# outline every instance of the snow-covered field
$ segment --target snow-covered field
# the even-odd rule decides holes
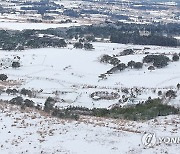
[[[143,69],[138,70],[132,69],[127,69],[124,71],[108,76],[108,80],[101,80],[97,77],[112,68],[112,65],[100,63],[98,58],[104,54],[112,55],[117,54],[125,49],[138,49],[135,55],[124,56],[118,57],[122,62],[127,64],[129,60],[142,61],[143,57],[147,55],[144,54],[144,46],[115,44],[111,43],[94,43],[95,50],[89,51],[81,49],[74,49],[71,44],[64,48],[56,48],[34,49],[14,52],[0,51],[1,58],[11,58],[18,55],[21,59],[22,66],[18,69],[9,68],[1,70],[1,73],[7,74],[10,79],[14,80],[25,81],[19,88],[23,88],[39,90],[43,88],[43,93],[39,95],[41,104],[49,95],[49,94],[59,90],[57,97],[60,103],[56,105],[62,107],[71,105],[80,106],[84,106],[89,108],[98,107],[105,107],[107,108],[114,104],[118,103],[118,99],[110,100],[105,100],[95,101],[90,98],[90,94],[97,91],[118,92],[120,96],[124,95],[120,92],[122,88],[132,88],[136,87],[144,89],[141,95],[138,95],[134,102],[135,103],[142,100],[147,100],[148,97],[157,98],[157,91],[160,90],[164,91],[168,89],[176,89],[176,86],[180,78],[180,71],[177,69],[180,68],[180,62],[171,62],[167,67],[151,71],[147,70],[148,66],[144,66]],[[166,48],[154,46],[147,46],[151,48],[145,51],[152,53],[163,53],[170,54],[179,52],[179,48]],[[179,97],[177,97],[176,101],[172,101],[173,104],[179,106]],[[66,92],[65,94],[61,94],[60,92]],[[172,55],[167,55],[171,58],[172,58]],[[152,92],[156,89],[156,93]],[[64,99],[64,103],[60,102]],[[48,95],[44,94],[48,92]]]
[[[5,30],[9,29],[16,30],[33,29],[42,29],[40,30],[45,29],[52,28],[65,27],[76,26],[80,26],[80,24],[78,23],[72,23],[60,24],[44,23],[22,23],[14,22],[10,22],[4,21],[6,22],[0,22],[0,29],[7,29]]]
[[[108,154],[120,154],[118,153],[126,154],[141,154],[164,153],[172,154],[177,153],[180,149],[179,144],[168,144],[157,142],[153,148],[145,148],[141,141],[142,137],[145,133],[155,133],[157,137],[178,137],[179,133],[180,125],[180,117],[176,116],[160,117],[155,120],[151,120],[146,122],[135,122],[123,120],[116,120],[99,118],[91,117],[81,117],[79,121],[63,120],[52,117],[42,112],[28,109],[25,111],[20,110],[17,106],[13,106],[1,102],[0,107],[1,111],[0,116],[0,137],[1,135],[0,144],[0,154],[23,153],[34,154],[39,153],[48,154],[52,153],[57,154],[83,154],[85,153],[90,154],[94,153],[95,154],[99,153]]]
[[[120,119],[103,118],[90,116],[81,116],[77,121],[70,119],[63,119],[52,117],[49,113],[31,108],[22,109],[21,107],[6,103],[2,100],[10,100],[17,96],[21,96],[25,99],[30,99],[37,105],[43,107],[45,102],[48,97],[52,97],[57,101],[55,106],[59,108],[65,108],[71,106],[80,106],[90,108],[110,108],[116,105],[120,106],[136,104],[151,98],[163,97],[166,91],[171,89],[177,91],[177,97],[174,99],[165,99],[167,103],[180,108],[180,90],[177,89],[177,84],[180,83],[180,61],[174,62],[169,62],[168,66],[162,69],[148,70],[149,64],[145,64],[141,70],[126,68],[124,71],[108,75],[106,80],[99,79],[99,75],[105,73],[113,67],[112,65],[100,63],[99,60],[102,55],[107,54],[111,56],[116,55],[126,49],[135,49],[135,55],[121,56],[117,57],[121,62],[126,64],[130,61],[142,62],[143,57],[147,55],[146,51],[151,54],[164,53],[172,60],[173,53],[180,53],[180,47],[176,48],[152,46],[145,46],[137,45],[93,42],[94,50],[74,49],[73,45],[69,45],[65,48],[54,48],[32,49],[21,51],[4,51],[0,50],[0,74],[6,74],[8,77],[7,81],[0,81],[0,154],[86,154],[171,154],[180,153],[180,115],[173,115],[161,117],[146,121],[131,121]],[[88,25],[109,19],[108,16],[100,14],[88,15],[78,19],[72,17],[73,23],[58,24],[63,21],[70,18],[63,15],[49,13],[56,18],[51,24],[44,20],[40,23],[28,23],[26,19],[32,19],[41,20],[42,16],[39,14],[30,13],[22,14],[19,11],[23,5],[15,5],[8,1],[2,1],[1,5],[14,8],[17,12],[10,14],[5,13],[0,15],[0,29],[10,30],[38,29],[42,29]],[[121,21],[127,23],[132,23],[135,21],[140,24],[151,23],[143,20],[141,21],[137,20],[137,16],[142,16],[142,19],[150,19],[147,10],[142,14],[138,9],[129,14],[130,6],[122,8],[113,4],[105,7],[100,4],[87,1],[58,0],[53,2],[64,6],[60,14],[65,9],[75,9],[78,13],[79,9],[98,9],[113,13],[117,11],[120,14],[129,16],[132,21]],[[168,14],[163,11],[149,11],[155,21],[174,22],[178,22],[174,17],[174,12],[177,12],[172,7]],[[25,96],[21,94],[9,94],[3,91],[7,88],[21,90],[23,87],[37,93],[31,97]],[[142,142],[142,137],[147,133],[155,133],[156,137],[156,142],[153,147],[147,148]],[[91,98],[92,94],[99,92],[101,94],[116,94],[119,96],[109,100],[105,99],[96,100]],[[16,61],[15,57],[20,57],[21,68],[11,68],[12,61]],[[168,142],[170,138],[178,138],[178,143]],[[158,97],[158,91],[162,91],[163,95]],[[159,137],[164,138],[164,142],[160,143]],[[124,97],[129,99],[124,102],[122,101]],[[149,138],[145,138],[145,142],[149,142]],[[128,93],[122,92],[128,89]],[[179,36],[174,37],[179,40]],[[132,98],[130,92],[134,94]],[[137,89],[139,90],[136,94]]]

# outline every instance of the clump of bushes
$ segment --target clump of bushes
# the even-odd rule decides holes
[[[24,88],[23,89],[22,88],[20,92],[21,94],[26,96],[27,94],[28,97],[32,97],[33,95],[32,91]]]
[[[133,67],[136,69],[141,69],[143,67],[143,63],[139,62],[136,62]]]
[[[90,50],[94,49],[93,45],[90,43],[84,43],[84,44],[80,42],[77,42],[74,44],[74,48],[79,48],[80,49],[84,48],[86,50]]]
[[[63,109],[59,109],[55,107],[55,105],[56,101],[51,97],[48,97],[46,101],[45,100],[44,111],[49,113],[53,116],[60,118],[67,119],[73,119],[77,120],[79,119],[79,115],[74,113],[74,112],[71,111],[73,110]]]
[[[127,49],[123,50],[123,51],[119,53],[119,57],[120,56],[133,55],[134,53],[133,49]]]
[[[126,64],[122,63],[118,64],[117,66],[115,66],[109,70],[108,69],[107,74],[111,74],[125,70],[127,68]]]
[[[166,93],[166,97],[173,98],[175,98],[177,96],[175,91],[173,90],[168,90]]]
[[[78,120],[79,118],[79,114],[76,114],[70,111],[68,111],[68,109],[61,110],[59,109],[54,109],[52,113],[52,116],[59,117],[57,118],[69,119],[73,119]]]
[[[45,100],[44,109],[45,112],[49,112],[53,110],[54,110],[54,105],[56,102],[52,97],[48,97],[46,101]]]
[[[19,96],[18,96],[14,98],[13,97],[10,101],[10,104],[18,105],[22,105],[23,103],[23,98]]]
[[[3,81],[7,80],[8,78],[8,76],[4,74],[0,74],[0,80]]]
[[[116,66],[120,64],[120,60],[119,59],[105,54],[106,55],[104,55],[100,58],[100,62],[103,63],[112,64],[110,65]]]
[[[161,68],[162,68],[168,65],[168,63],[170,60],[167,56],[163,55],[148,55],[143,58],[143,63],[152,63],[154,67]]]
[[[165,104],[162,103],[162,100],[158,99],[152,99],[148,100],[144,103],[133,106],[121,108],[122,107],[115,107],[109,110],[107,109],[93,109],[93,115],[96,116],[106,117],[117,118],[121,118],[131,120],[147,120],[152,119],[159,116],[165,116],[173,114],[178,114],[180,113],[179,109],[176,108],[172,106]]]
[[[172,106],[165,104],[163,104],[161,99],[150,99],[145,102],[133,106],[123,107],[124,108],[117,106],[110,109],[102,108],[96,108],[90,109],[82,107],[72,107],[62,110],[57,109],[53,110],[52,115],[61,118],[72,118],[77,120],[80,114],[81,115],[96,116],[100,117],[117,118],[115,119],[119,118],[137,121],[138,120],[149,120],[155,118],[159,116],[165,116],[174,114],[178,114],[180,113],[179,109],[176,108]]]
[[[175,61],[179,61],[179,57],[178,54],[173,54],[172,60]]]
[[[16,89],[8,89],[10,88],[6,89],[6,92],[9,96],[10,94],[14,95],[18,93],[18,90]]]
[[[131,68],[137,69],[141,69],[143,67],[143,63],[141,62],[136,62],[131,60],[131,61],[128,62],[127,66]]]
[[[35,104],[32,100],[26,99],[24,101],[24,105],[25,107],[29,107],[33,108],[35,105]]]
[[[18,62],[13,62],[12,64],[12,68],[19,68],[20,67],[20,63]]]
[[[35,103],[31,100],[27,99],[24,100],[21,96],[16,96],[18,97],[13,98],[8,102],[11,104],[12,104],[16,105],[21,106],[22,110],[23,109],[26,107],[31,107],[31,108],[35,107]]]

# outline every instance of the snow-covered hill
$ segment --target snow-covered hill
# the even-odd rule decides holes
[[[15,106],[10,105],[0,102],[0,109],[1,110],[0,117],[0,134],[1,138],[0,143],[0,151],[2,154],[19,153],[39,153],[48,154],[52,153],[67,154],[81,154],[88,153],[86,154],[98,153],[111,154],[109,153],[118,154],[120,153],[135,154],[164,153],[173,154],[180,150],[179,145],[177,144],[172,144],[158,143],[152,148],[145,148],[141,141],[141,139],[145,132],[156,133],[157,136],[162,137],[176,137],[179,135],[180,123],[180,117],[176,116],[160,117],[155,120],[144,122],[135,122],[123,120],[116,120],[100,118],[90,117],[81,117],[79,121],[66,120],[62,120],[51,117],[47,114],[40,111],[28,109],[24,112]]]

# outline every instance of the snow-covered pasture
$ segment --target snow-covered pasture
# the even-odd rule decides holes
[[[41,29],[39,30],[51,28],[66,27],[76,26],[80,26],[80,24],[78,23],[67,23],[63,24],[65,23],[60,24],[44,23],[30,23],[26,22],[28,23],[22,22],[10,22],[6,21],[2,22],[1,20],[0,25],[0,29],[4,29],[9,30],[9,29],[13,30],[17,30],[32,29]]]
[[[146,56],[145,52],[154,53],[166,53],[171,59],[173,53],[179,53],[179,48],[173,48],[153,46],[127,45],[108,43],[93,43],[95,50],[89,51],[81,49],[74,49],[71,44],[64,48],[55,48],[33,49],[22,51],[10,51],[8,52],[0,50],[1,58],[14,55],[20,56],[22,67],[17,69],[10,68],[1,70],[1,72],[7,74],[9,78],[14,80],[19,79],[24,79],[25,83],[18,88],[37,89],[43,89],[43,93],[51,93],[55,91],[60,91],[69,92],[62,95],[60,94],[56,96],[59,100],[65,100],[65,102],[60,101],[60,103],[56,106],[67,106],[71,105],[80,106],[84,106],[89,108],[98,107],[105,107],[107,108],[114,104],[118,103],[119,99],[95,101],[89,97],[94,92],[101,91],[118,92],[120,95],[120,99],[125,94],[120,91],[124,88],[129,88],[129,90],[136,87],[142,90],[141,95],[137,95],[135,100],[134,98],[132,103],[137,103],[140,101],[146,100],[150,96],[154,98],[158,97],[157,93],[159,89],[164,92],[170,89],[175,89],[180,80],[180,71],[178,71],[180,67],[180,62],[170,62],[168,66],[164,68],[151,71],[147,70],[148,66],[144,65],[142,69],[138,70],[128,68],[121,72],[110,75],[106,80],[99,80],[98,76],[101,74],[106,72],[113,67],[113,65],[100,63],[98,58],[105,54],[112,56],[117,54],[125,49],[136,49],[136,53],[133,55],[117,57],[125,64],[132,60],[137,61],[142,61],[143,57]],[[44,102],[48,95],[43,96]],[[179,100],[173,103],[179,104]],[[145,47],[150,49],[143,50]],[[129,102],[131,105],[132,101]]]

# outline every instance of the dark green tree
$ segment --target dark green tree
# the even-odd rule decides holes
[[[20,67],[20,63],[18,62],[13,62],[12,65],[13,68],[19,68]]]
[[[135,61],[131,61],[133,60],[129,61],[127,65],[129,66],[127,67],[133,68],[135,64]]]
[[[94,49],[93,45],[90,43],[85,43],[84,46],[85,51],[86,50],[90,50]]]
[[[179,56],[176,54],[174,54],[172,58],[173,61],[179,61]]]
[[[137,69],[141,69],[143,67],[143,63],[139,62],[137,62],[134,64],[134,68]]]
[[[7,75],[3,74],[0,74],[0,80],[3,81],[7,80],[8,79]]]

